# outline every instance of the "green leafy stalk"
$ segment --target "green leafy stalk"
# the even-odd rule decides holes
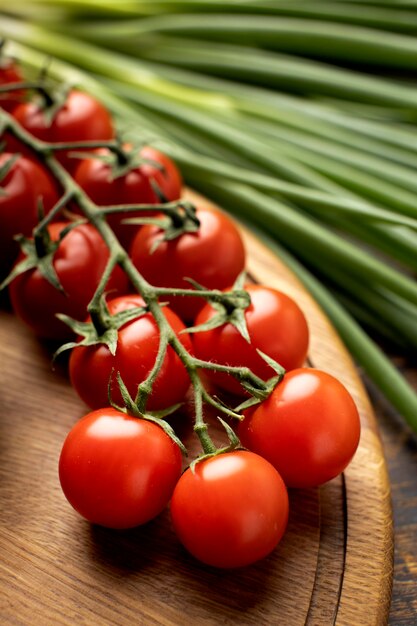
[[[217,14],[205,16],[203,21],[199,14],[164,15],[136,20],[131,19],[108,24],[80,25],[79,36],[87,36],[97,41],[105,41],[112,37],[137,39],[156,34],[165,34],[210,41],[223,41],[261,47],[293,53],[360,63],[366,62],[385,67],[405,67],[414,70],[417,66],[417,44],[412,37],[389,33],[383,38],[376,32],[371,29],[313,20],[304,20],[270,16]],[[64,32],[68,30],[66,23],[58,25]]]

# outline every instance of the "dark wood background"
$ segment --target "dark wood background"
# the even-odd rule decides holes
[[[393,626],[415,626],[417,622],[417,436],[413,434],[404,422],[367,381],[367,388],[378,419],[379,427],[385,450],[391,485],[395,534],[395,556],[393,590],[389,624]],[[393,360],[406,376],[417,391],[417,365],[403,359],[399,359],[391,355]]]

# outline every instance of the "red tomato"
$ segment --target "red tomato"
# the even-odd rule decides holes
[[[0,55],[0,85],[4,86],[8,84],[23,82],[23,78],[21,74],[20,69],[14,59]],[[16,106],[20,102],[24,92],[21,90],[0,94],[0,107],[9,112],[10,113]]]
[[[91,158],[81,161],[75,172],[74,177],[76,181],[96,204],[102,206],[114,204],[153,204],[161,202],[151,185],[153,179],[158,186],[167,200],[175,200],[180,197],[182,183],[180,175],[174,163],[165,155],[151,147],[143,147],[140,152],[140,157],[145,160],[142,164],[134,168],[125,175],[114,178],[112,176],[111,166],[98,159]],[[108,215],[108,222],[123,245],[127,248],[139,227],[120,223],[126,218],[141,217],[150,213],[136,212]],[[108,154],[108,150],[97,150],[97,154]]]
[[[54,117],[52,123],[48,121],[41,106],[36,101],[21,104],[14,110],[13,115],[19,124],[37,138],[50,143],[67,142],[110,140],[114,137],[114,132],[112,119],[106,108],[98,101],[88,94],[77,90],[71,90],[68,95],[67,100]],[[78,160],[70,158],[67,151],[60,151],[55,154],[64,166],[73,171],[78,164]],[[15,151],[17,146],[13,146]]]
[[[71,383],[83,401],[92,408],[99,408],[108,405],[108,385],[113,369],[112,386],[112,399],[121,404],[122,400],[116,378],[118,370],[132,397],[135,398],[138,384],[146,378],[154,364],[159,344],[159,330],[151,312],[126,324],[119,329],[116,355],[112,356],[108,348],[104,344],[86,347],[82,346],[73,349],[69,364]],[[146,406],[150,410],[163,409],[182,401],[190,383],[189,377],[180,359],[171,347],[168,348],[163,365],[156,379],[153,391]],[[113,314],[135,307],[143,306],[143,299],[136,294],[117,298],[108,302],[109,312]],[[184,323],[166,306],[163,310],[166,318],[176,334],[185,328]],[[189,352],[193,348],[188,334],[181,334],[179,339]]]
[[[144,226],[137,233],[132,245],[130,254],[135,265],[144,277],[153,285],[162,287],[191,288],[190,283],[183,279],[186,277],[191,278],[209,289],[224,289],[232,284],[245,267],[245,252],[242,239],[235,224],[222,212],[199,206],[196,213],[201,225],[196,233],[186,233],[174,240],[161,242],[154,251],[154,243],[162,237],[162,232],[157,226]],[[188,322],[192,321],[205,304],[204,298],[184,297],[164,297],[174,311],[184,320]]]
[[[10,285],[10,294],[13,307],[18,316],[38,335],[45,338],[60,339],[70,336],[71,332],[68,326],[56,318],[56,313],[63,313],[79,320],[84,320],[87,314],[87,307],[97,287],[109,257],[108,249],[97,230],[91,224],[84,224],[75,228],[64,238],[54,256],[53,265],[65,293],[57,290],[42,276],[38,269],[28,271],[18,276]],[[107,285],[107,292],[124,293],[128,287],[127,279],[121,268],[116,267]],[[49,225],[48,230],[52,240],[57,241],[60,232],[69,222],[59,222]]]
[[[295,301],[283,293],[267,287],[249,284],[246,288],[251,298],[251,305],[245,310],[245,317],[251,342],[249,344],[230,323],[212,330],[195,333],[193,339],[196,355],[202,359],[232,366],[247,366],[264,381],[276,374],[257,353],[257,348],[271,357],[288,371],[301,366],[306,358],[309,335],[306,319]],[[245,394],[242,387],[231,375],[207,370],[207,376],[218,385],[226,390],[236,394]],[[202,324],[211,318],[216,312],[209,304],[207,304],[194,321],[196,325]]]
[[[19,233],[29,237],[34,227],[38,222],[38,202],[41,198],[46,214],[59,199],[57,187],[53,179],[41,164],[20,156],[15,162],[5,177],[0,183],[1,190],[0,199],[0,274],[5,275],[11,267],[19,252],[19,246],[12,238]],[[0,158],[0,167],[13,156],[9,153],[1,153]]]
[[[272,463],[282,476],[288,487],[311,487],[319,485],[333,478],[343,471],[351,459],[357,448],[360,436],[360,419],[354,401],[344,386],[335,378],[321,371],[303,368],[287,373],[282,381],[262,404],[247,410],[245,420],[238,426],[242,445],[259,454]]]
[[[272,465],[256,454],[244,451],[235,451],[210,458],[197,464],[194,473],[189,469],[182,475],[175,488],[171,503],[171,515],[174,528],[180,540],[191,554],[206,564],[222,568],[230,568],[248,565],[268,555],[275,547],[280,540],[286,528],[288,517],[288,498],[285,486],[281,478]]]
[[[181,454],[179,448],[159,426],[153,423],[126,415],[111,408],[105,408],[89,414],[75,424],[64,442],[59,463],[59,477],[64,494],[72,506],[89,521],[106,527],[122,529],[129,528],[145,523],[157,516],[166,506],[181,472]]]

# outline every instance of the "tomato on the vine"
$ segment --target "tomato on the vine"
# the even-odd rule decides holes
[[[0,50],[0,86],[4,86],[15,83],[19,83],[23,81],[23,78],[19,67],[17,63],[13,58],[3,55]],[[0,108],[2,108],[10,113],[20,102],[24,92],[20,89],[0,94]]]
[[[53,257],[53,267],[64,291],[58,290],[46,280],[38,268],[32,269],[16,277],[9,286],[12,305],[17,315],[40,337],[55,339],[62,339],[71,335],[70,328],[56,317],[56,313],[62,313],[78,320],[84,320],[87,314],[87,306],[94,294],[107,263],[109,256],[108,248],[98,232],[91,224],[82,224],[74,228],[63,238]],[[128,288],[127,278],[120,267],[116,267],[107,284],[107,291],[118,294],[126,292]],[[57,222],[48,225],[48,231],[52,241],[58,241],[61,232],[70,222]]]
[[[145,146],[139,152],[139,163],[133,164],[131,169],[122,175],[113,176],[111,164],[97,158],[88,158],[80,162],[74,174],[75,180],[93,201],[100,206],[128,204],[155,204],[161,202],[152,182],[157,186],[165,199],[169,201],[178,199],[181,194],[182,180],[178,170],[170,158],[159,151],[149,146]],[[107,216],[108,222],[123,245],[128,247],[139,226],[121,223],[127,218],[134,218],[146,216],[148,212],[139,211],[137,212],[115,213]],[[109,151],[106,149],[96,150],[97,157],[109,155]],[[128,155],[132,148],[125,145],[124,150]],[[130,153],[130,157],[136,156]]]
[[[251,303],[244,313],[249,336],[251,341],[247,342],[235,327],[230,323],[208,330],[194,333],[193,340],[196,356],[204,360],[210,360],[217,363],[232,366],[247,366],[264,381],[275,375],[274,371],[256,351],[258,349],[272,358],[287,370],[299,367],[303,364],[307,354],[309,335],[307,323],[304,314],[294,300],[283,293],[268,287],[249,284],[246,289],[250,296]],[[217,385],[235,394],[244,394],[242,386],[229,374],[207,370],[207,376]],[[208,302],[197,317],[194,324],[200,325],[211,319],[217,313]]]
[[[268,555],[276,546],[284,533],[288,518],[288,498],[285,486],[278,472],[263,458],[251,452],[243,451],[235,451],[218,455],[198,463],[192,472],[190,468],[182,475],[175,488],[171,502],[171,513],[174,530],[185,547],[194,557],[209,565],[222,568],[230,568],[248,565]]]
[[[74,509],[90,522],[111,528],[124,529],[144,524],[158,515],[167,505],[175,485],[181,474],[181,453],[179,448],[158,425],[149,421],[129,416],[112,408],[103,408],[87,415],[75,424],[64,442],[59,463],[59,477],[64,494]]]
[[[0,274],[7,273],[17,256],[20,249],[13,237],[19,234],[30,236],[34,227],[38,222],[38,212],[39,202],[41,200],[45,213],[49,212],[59,198],[57,186],[47,170],[39,163],[21,156],[16,156],[9,153],[1,153],[0,158],[0,167],[5,166],[11,159],[15,159],[6,175],[0,182]]]
[[[74,89],[69,92],[63,105],[55,113],[50,123],[44,109],[38,101],[32,101],[21,104],[14,109],[13,115],[23,128],[39,139],[52,143],[109,140],[114,137],[114,130],[111,115],[99,101],[89,94]],[[62,164],[72,172],[78,164],[78,159],[70,158],[67,151],[59,151],[55,154]],[[15,151],[17,146],[13,144]]]
[[[245,265],[245,250],[239,231],[231,219],[221,211],[202,206],[197,208],[196,215],[200,223],[198,231],[185,233],[173,240],[159,242],[155,249],[155,245],[163,236],[163,231],[156,226],[150,225],[142,227],[137,233],[131,247],[130,254],[135,265],[141,273],[151,284],[162,287],[181,288],[191,288],[191,284],[184,278],[192,278],[206,288],[222,290],[231,285],[243,270]],[[205,299],[190,296],[176,297],[166,297],[170,306],[185,321],[192,321],[205,304]]]
[[[157,324],[151,313],[145,314],[128,322],[119,328],[116,354],[113,356],[107,346],[103,344],[75,347],[71,354],[69,365],[71,383],[81,398],[90,408],[99,408],[108,405],[108,385],[111,377],[112,400],[122,404],[122,400],[115,374],[119,372],[131,396],[135,398],[139,383],[145,380],[154,365],[159,346],[160,334]],[[181,360],[172,347],[168,346],[162,367],[155,381],[152,392],[145,407],[150,410],[160,410],[183,401],[190,382],[188,374]],[[142,298],[137,295],[127,295],[111,300],[107,303],[110,314],[113,315],[132,308],[144,306]],[[190,337],[185,333],[178,334],[186,328],[179,318],[168,307],[164,307],[163,312],[167,320],[185,348],[190,352],[192,348]]]
[[[343,471],[350,461],[358,446],[360,435],[360,419],[355,403],[346,388],[334,377],[326,373],[315,369],[302,368],[287,373],[269,397],[259,405],[247,410],[243,421],[239,426],[239,434],[242,444],[246,447],[267,459],[278,470],[287,486],[292,487],[310,487],[317,486],[333,478]]]

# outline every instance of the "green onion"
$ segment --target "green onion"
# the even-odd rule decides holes
[[[414,34],[417,30],[417,22],[416,15],[411,11],[400,11],[397,4],[395,8],[382,8],[360,7],[353,5],[340,3],[334,0],[328,1],[267,0],[257,0],[247,1],[242,3],[224,0],[143,0],[139,2],[120,0],[116,3],[108,0],[100,1],[89,0],[85,1],[63,0],[57,0],[52,4],[64,11],[75,12],[84,16],[91,16],[104,18],[127,17],[136,17],[169,13],[195,12],[212,13],[238,13],[267,14],[311,18],[336,22],[379,28],[402,33],[410,33]],[[19,10],[23,14],[30,14],[37,3],[32,0],[21,0]],[[51,2],[40,2],[41,5],[51,5]],[[45,19],[51,19],[49,15]]]
[[[388,33],[383,37],[371,29],[313,20],[284,18],[272,16],[221,14],[217,15],[206,14],[202,20],[200,13],[188,14],[163,15],[135,20],[131,19],[110,23],[80,24],[78,32],[80,36],[86,35],[99,42],[111,37],[121,40],[131,39],[132,41],[156,34],[164,34],[210,41],[223,41],[270,49],[321,58],[328,58],[359,63],[373,64],[386,67],[399,67],[409,69],[417,69],[417,43],[413,37]],[[61,24],[62,29],[68,33],[68,25]]]

